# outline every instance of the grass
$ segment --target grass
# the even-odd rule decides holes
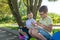
[[[5,24],[0,24],[0,27],[9,28],[13,29],[14,30],[18,30],[18,25],[14,24],[13,26],[12,23],[3,23]],[[58,31],[60,31],[60,29],[53,29],[52,32],[54,33]],[[15,25],[16,25],[16,26],[15,27]]]
[[[8,24],[0,24],[1,27],[5,28],[9,28],[14,30],[18,30],[18,26],[11,26],[11,24],[6,25]],[[53,33],[60,31],[60,29],[53,29],[51,33],[51,34],[55,34]]]
[[[14,30],[18,30],[18,26],[13,26],[15,25],[11,26],[13,25],[9,23],[10,24],[6,23],[8,24],[0,24],[0,27],[6,28],[10,28]],[[56,33],[56,32],[60,31],[60,29],[53,29],[52,32],[52,34]],[[37,40],[35,38],[31,38],[30,40]]]

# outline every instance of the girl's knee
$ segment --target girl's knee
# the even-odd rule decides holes
[[[31,34],[32,33],[30,29],[28,33]]]

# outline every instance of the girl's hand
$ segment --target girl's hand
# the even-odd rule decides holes
[[[37,23],[36,22],[32,22],[33,27],[34,26],[37,26]]]

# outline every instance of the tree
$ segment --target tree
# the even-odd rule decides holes
[[[11,21],[12,19],[12,15],[10,9],[8,5],[8,1],[6,0],[0,0],[0,23],[2,23],[13,22]]]
[[[23,2],[27,8],[27,14],[30,10],[33,14],[33,18],[36,19],[38,9],[40,8],[42,1],[43,0],[23,0]]]
[[[17,2],[17,0],[8,0],[8,3],[13,15],[15,18],[19,26],[20,28],[20,26],[24,26],[24,24],[21,19],[21,17],[19,13]]]

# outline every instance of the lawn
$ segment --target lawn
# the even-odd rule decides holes
[[[18,30],[18,26],[13,26],[10,24],[0,24],[0,27],[7,28],[13,29],[14,30]],[[51,33],[51,34],[55,34],[53,33],[60,31],[60,29],[53,29]],[[35,38],[31,38],[30,40],[37,40]]]

